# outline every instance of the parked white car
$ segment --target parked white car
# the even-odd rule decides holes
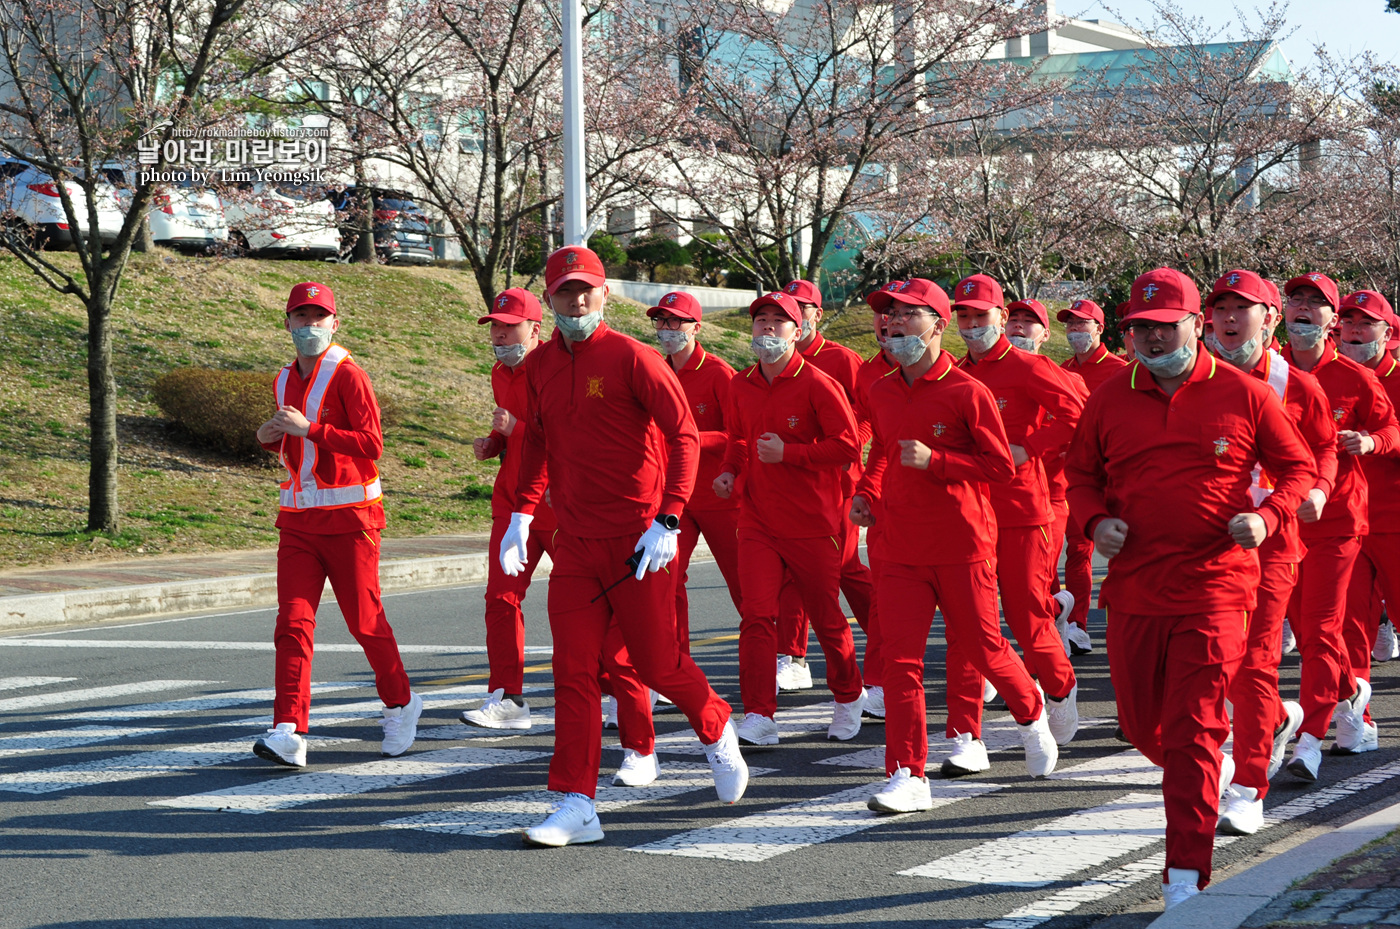
[[[74,237],[63,207],[58,182],[31,164],[20,160],[0,159],[0,206],[7,226],[24,230],[34,236],[37,243],[72,244]],[[119,202],[116,188],[105,180],[98,182],[94,192],[97,210],[98,234],[105,244],[114,241],[120,232],[125,217]],[[88,206],[81,187],[76,182],[68,181],[67,188],[77,214],[78,228],[84,237],[88,237]]]
[[[207,250],[226,243],[229,238],[229,230],[225,218],[222,200],[217,192],[199,186],[190,180],[156,186],[147,215],[153,241],[159,245],[182,249]],[[132,194],[129,184],[133,177],[131,169],[116,164],[103,167],[103,174],[117,187],[120,204],[124,212],[129,210]]]
[[[339,255],[340,239],[334,208],[319,188],[257,182],[231,192],[224,197],[224,212],[230,232],[230,243],[252,253],[286,254],[317,258],[334,258]]]

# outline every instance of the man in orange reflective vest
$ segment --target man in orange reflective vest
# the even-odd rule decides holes
[[[256,431],[259,443],[277,453],[289,473],[280,493],[278,568],[278,613],[274,635],[276,653],[273,728],[253,745],[256,755],[286,766],[305,766],[316,609],[328,578],[346,623],[374,670],[376,687],[384,705],[382,754],[401,756],[413,743],[423,702],[412,690],[381,601],[378,572],[380,532],[386,523],[376,462],[384,450],[379,408],[368,376],[333,339],[339,324],[333,292],[323,284],[307,282],[294,285],[287,302],[285,325],[294,342],[298,358],[278,375],[275,390],[278,411]]]

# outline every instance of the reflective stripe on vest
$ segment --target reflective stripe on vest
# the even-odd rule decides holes
[[[286,442],[298,438],[284,435],[279,456],[289,475],[289,479],[281,484],[280,505],[282,509],[296,510],[345,507],[372,503],[382,498],[382,485],[376,470],[375,478],[366,483],[323,487],[318,485],[315,470],[317,451],[315,444],[306,437],[301,437],[301,460],[299,469],[294,472],[285,454]],[[324,397],[333,378],[350,354],[342,347],[333,343],[316,363],[302,413],[311,423],[318,423]],[[286,406],[286,389],[292,366],[288,365],[278,375],[275,391],[279,407]]]
[[[1266,381],[1282,402],[1285,397],[1289,376],[1289,365],[1278,352],[1266,349],[1263,361],[1266,365]],[[1273,492],[1274,482],[1264,473],[1261,465],[1257,462],[1252,472],[1251,497],[1256,508]]]

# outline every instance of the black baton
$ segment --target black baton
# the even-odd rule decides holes
[[[634,576],[637,569],[640,564],[644,551],[638,548],[626,562],[628,569],[628,573],[624,575],[589,601],[591,605],[593,603],[623,583],[630,577]]]

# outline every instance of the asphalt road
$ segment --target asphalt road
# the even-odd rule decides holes
[[[313,698],[313,735],[322,737],[304,771],[276,768],[250,754],[251,741],[269,724],[273,611],[263,610],[0,637],[0,927],[278,927],[436,929],[463,927],[717,927],[773,924],[1067,929],[1092,924],[1157,898],[1162,840],[1159,776],[1114,737],[1112,697],[1103,650],[1076,660],[1085,730],[1060,754],[1059,779],[1029,781],[1017,746],[996,752],[986,777],[934,782],[940,806],[930,813],[875,819],[863,801],[881,777],[882,727],[870,724],[850,743],[825,742],[830,696],[821,687],[819,649],[811,648],[818,688],[781,698],[782,746],[745,752],[756,772],[745,798],[732,808],[716,802],[705,763],[677,712],[657,714],[664,777],[650,789],[598,792],[605,842],[555,851],[523,848],[518,829],[540,818],[551,731],[488,740],[457,722],[458,711],[480,700],[485,667],[481,587],[390,595],[386,600],[415,687],[429,699],[417,745],[402,759],[379,758],[376,700],[367,666],[330,603],[323,606],[314,680],[326,684]],[[1373,805],[1400,790],[1398,663],[1376,667],[1373,712],[1382,728],[1380,752],[1324,761],[1320,783],[1308,786],[1280,774],[1266,804],[1276,822],[1252,838],[1217,841],[1217,868],[1245,860],[1289,833]],[[691,571],[694,654],[718,691],[737,705],[736,616],[712,564]],[[553,708],[547,652],[527,656],[529,700],[541,719]],[[942,728],[941,640],[929,653],[934,771]],[[542,586],[527,601],[528,646],[549,647]],[[989,711],[988,740],[1008,736],[1005,709]],[[1296,691],[1297,655],[1283,664],[1284,690]],[[1092,612],[1091,630],[1102,643],[1102,613]],[[1115,925],[1146,925],[1141,915],[1112,919]],[[606,749],[605,776],[621,753]]]

